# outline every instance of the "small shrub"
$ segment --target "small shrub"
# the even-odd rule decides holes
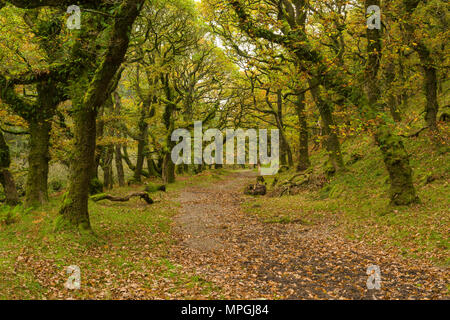
[[[148,193],[154,193],[158,191],[162,191],[165,192],[166,190],[166,186],[164,185],[157,185],[152,183],[148,183],[145,188],[145,191]]]
[[[24,209],[22,205],[20,205],[13,207],[7,206],[3,206],[0,211],[0,224],[5,225],[10,225],[19,221],[20,221],[20,216],[23,215],[27,214],[33,209]]]

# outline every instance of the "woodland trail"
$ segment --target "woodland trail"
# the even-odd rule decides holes
[[[409,261],[377,248],[369,247],[360,242],[351,241],[344,238],[335,231],[333,225],[304,225],[300,223],[280,224],[262,223],[257,217],[244,213],[241,209],[241,203],[247,199],[242,192],[245,185],[255,180],[252,172],[242,171],[233,173],[224,180],[204,186],[193,185],[183,190],[177,200],[181,203],[180,213],[175,219],[175,233],[178,241],[171,249],[171,259],[187,272],[195,274],[221,288],[221,294],[210,298],[241,299],[263,299],[267,298],[294,299],[447,299],[447,287],[450,278],[448,270],[425,265],[420,265],[415,261]],[[381,272],[381,290],[367,290],[367,268],[371,265],[379,265]]]

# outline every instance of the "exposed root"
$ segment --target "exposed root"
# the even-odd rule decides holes
[[[92,200],[96,202],[103,200],[107,200],[117,202],[126,202],[130,200],[131,198],[135,197],[139,197],[143,200],[147,202],[149,204],[153,204],[154,202],[150,197],[147,192],[137,192],[129,194],[128,195],[124,197],[114,196],[106,194],[98,194],[91,197],[91,201]]]

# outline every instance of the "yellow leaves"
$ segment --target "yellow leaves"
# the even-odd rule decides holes
[[[44,220],[45,219],[42,218],[32,221],[33,224],[39,224],[43,222]]]

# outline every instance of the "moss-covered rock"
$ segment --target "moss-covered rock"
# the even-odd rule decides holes
[[[145,188],[145,191],[148,193],[154,193],[160,191],[166,192],[166,186],[164,185],[159,185],[152,183],[148,183]]]

